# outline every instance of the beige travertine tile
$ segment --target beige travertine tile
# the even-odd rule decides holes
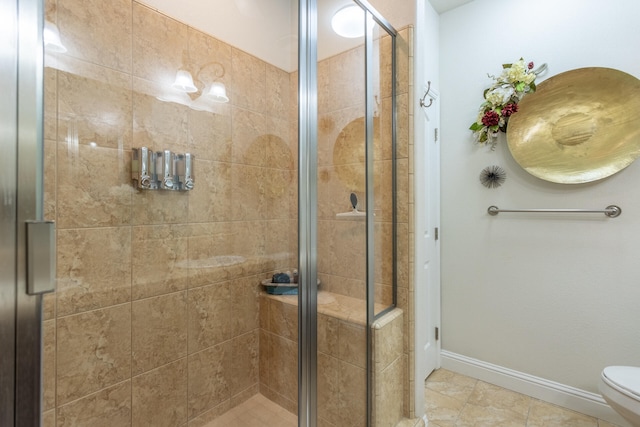
[[[200,415],[189,420],[189,427],[211,427],[219,424],[225,415],[230,409],[230,400],[225,400],[224,402],[210,410],[206,411]]]
[[[57,319],[57,347],[58,351],[56,359],[57,367],[57,404],[61,405],[129,378],[131,374],[131,304],[125,304],[108,308]]]
[[[188,284],[188,226],[166,226],[148,226],[132,227],[132,251],[135,255],[132,260],[132,296],[133,300],[169,293],[186,289]]]
[[[187,26],[149,8],[139,3],[133,2],[133,75],[168,85],[173,83],[178,69],[185,68],[193,74],[192,65],[189,60],[188,47]]]
[[[239,221],[231,222],[231,230],[234,235],[233,246],[235,253],[240,254],[246,259],[242,267],[244,272],[244,276],[248,276],[252,274],[261,274],[259,278],[253,277],[251,282],[258,287],[264,271],[269,271],[273,269],[264,264],[266,260],[265,256],[266,238],[267,234],[266,231],[267,221],[251,221],[245,222]]]
[[[227,348],[225,351],[225,374],[228,378],[229,391],[231,396],[236,396],[259,382],[259,330],[257,329],[234,338],[226,343]]]
[[[384,316],[375,323],[373,327],[375,373],[381,372],[402,355],[403,330],[404,314],[401,309],[395,309]]]
[[[403,367],[402,358],[398,357],[394,362],[381,372],[376,372],[375,379],[375,426],[395,426],[403,417]]]
[[[318,409],[318,418],[326,420],[333,424],[338,424],[340,420],[340,411],[339,394],[340,388],[339,373],[340,361],[334,356],[322,353],[318,353],[318,371],[317,375],[318,381],[317,389]]]
[[[42,426],[45,427],[56,427],[56,413],[55,409],[53,409],[43,413],[42,418]]]
[[[365,223],[362,221],[334,221],[332,225],[331,239],[333,240],[331,258],[331,270],[333,274],[347,278],[363,280],[366,277],[365,272],[366,259],[365,242]]]
[[[426,380],[426,386],[427,390],[431,390],[453,398],[462,402],[465,403],[473,391],[478,380],[470,377],[452,372],[445,369],[439,369],[432,372]]]
[[[137,225],[164,224],[171,224],[188,223],[188,218],[189,210],[188,206],[191,199],[191,192],[175,191],[156,191],[134,190],[132,202],[132,223]]]
[[[58,166],[57,171],[57,206],[58,228],[63,229],[77,227],[111,226],[128,225],[131,221],[131,200],[132,188],[130,184],[129,153],[108,148],[94,147],[83,145],[75,146],[60,142],[58,146],[57,159]]]
[[[58,230],[57,249],[57,305],[58,317],[80,312],[122,303],[130,301],[131,293],[131,232],[127,226],[117,228],[109,228]]]
[[[68,50],[67,55],[126,72],[131,72],[132,52],[131,48],[132,36],[132,0],[115,0],[107,3],[96,0],[58,0],[57,16],[62,42]]]
[[[132,378],[132,426],[158,426],[175,426],[185,424],[187,420],[187,359],[185,358]]]
[[[269,331],[283,338],[297,342],[298,336],[298,314],[297,305],[292,305],[274,300],[270,300],[269,315],[269,321],[270,327]]]
[[[232,110],[232,161],[236,163],[261,166],[267,166],[266,159],[266,143],[267,137],[266,118],[264,114],[234,106]]]
[[[273,390],[287,399],[294,402],[297,401],[297,344],[294,342],[275,335],[273,335],[271,341],[271,355],[270,366],[271,372],[270,376],[271,386]]]
[[[57,72],[58,120],[58,142],[65,142],[70,150],[74,150],[76,144],[85,145],[93,143],[99,147],[117,149],[121,151],[130,149],[132,138],[131,76],[111,69],[70,60],[66,66],[69,70]]]
[[[364,427],[366,424],[366,374],[365,369],[353,365],[344,361],[340,361],[339,372],[339,407],[340,419],[344,424],[352,426],[360,426]]]
[[[154,96],[146,94],[145,81],[137,78],[133,80],[133,147],[147,147],[155,151],[170,150],[176,153],[185,153],[188,148],[188,120],[190,111],[188,107],[178,103],[161,101]]]
[[[194,189],[189,192],[188,217],[188,222],[201,222],[222,221],[233,220],[232,216],[231,195],[234,190],[232,186],[232,179],[233,167],[231,163],[214,162],[206,160],[196,159],[195,167],[196,181]]]
[[[408,158],[410,154],[409,149],[409,144],[412,139],[410,135],[412,127],[410,122],[411,112],[408,95],[398,95],[396,100],[397,104],[397,117],[396,150],[396,156],[400,159]],[[383,104],[386,102],[383,99]],[[389,100],[386,100],[387,105]]]
[[[232,191],[230,191],[231,213],[233,220],[244,220],[248,221],[255,220],[266,219],[268,213],[267,209],[266,188],[267,183],[268,169],[252,166],[238,164],[234,164],[231,169],[231,185]]]
[[[365,369],[367,356],[366,341],[366,328],[362,325],[357,325],[344,321],[340,321],[338,330],[339,338],[339,346],[338,354],[340,359]]]
[[[55,292],[51,293],[43,294],[43,321],[55,319],[56,315],[56,293]]]
[[[397,221],[403,223],[408,223],[409,216],[408,211],[408,204],[409,198],[408,193],[409,189],[408,172],[408,159],[398,159],[396,163],[398,176],[397,179],[397,192],[396,196],[397,200]]]
[[[339,110],[350,106],[359,105],[363,105],[365,101],[364,94],[364,87],[365,79],[362,77],[365,64],[364,51],[364,47],[359,47],[318,63],[318,107],[319,113]]]
[[[189,287],[192,288],[226,280],[242,275],[245,258],[238,252],[233,247],[238,238],[231,223],[216,222],[218,223],[207,223],[192,225],[189,240]]]
[[[57,180],[56,163],[57,144],[54,140],[44,139],[44,202],[43,211],[44,219],[49,220],[56,220],[56,184]]]
[[[45,65],[44,72],[44,99],[43,110],[44,114],[43,129],[43,138],[46,140],[57,140],[57,119],[58,98],[57,94],[58,90],[57,83],[57,70]]]
[[[465,404],[465,401],[439,393],[427,387],[425,393],[426,415],[431,424],[432,421],[443,427],[452,427],[456,425],[456,421]]]
[[[230,108],[227,104],[228,113],[224,114],[216,114],[206,111],[202,111],[190,110],[188,117],[188,151],[195,155],[196,165],[200,159],[224,162],[230,162],[232,153],[231,118]],[[195,166],[196,180],[198,179],[198,173],[197,166]]]
[[[553,425],[567,427],[598,427],[598,420],[594,418],[545,402],[540,401],[536,399],[532,399],[528,415],[527,427],[540,427]]]
[[[404,29],[399,32],[399,36],[397,37],[396,56],[397,78],[397,95],[402,94],[407,92],[409,86],[412,82],[410,76],[411,71],[409,65],[409,59],[412,46],[411,37],[409,34],[409,29]]]
[[[266,222],[265,233],[266,233],[265,246],[265,253],[270,266],[273,266],[274,270],[283,271],[291,270],[291,266],[297,264],[297,244],[291,243],[291,235],[296,233],[291,230],[295,230],[296,224],[287,218],[282,220],[273,220]],[[286,204],[281,207],[286,211]]]
[[[56,398],[56,325],[55,320],[48,320],[43,322],[42,326],[43,330],[43,353],[42,357],[43,361],[42,371],[43,391],[43,411],[55,408]]]
[[[494,408],[508,410],[513,412],[526,419],[530,404],[531,398],[522,394],[511,391],[482,381],[478,381],[475,386],[473,391],[466,403],[493,409]]]
[[[338,332],[339,328],[339,320],[333,317],[322,314],[318,314],[317,326],[318,334],[318,352],[327,354],[328,355],[337,355],[339,342]]]
[[[188,335],[188,345],[189,353],[193,353],[224,342],[232,337],[232,318],[234,314],[231,309],[230,300],[230,282],[221,282],[212,285],[191,289],[188,295],[188,320],[189,324]]]
[[[290,93],[289,78],[290,74],[269,64],[266,64],[266,91],[265,110],[272,116],[288,119],[290,105]]]
[[[232,396],[230,400],[230,407],[234,408],[242,404],[254,396],[259,393],[259,382],[254,382],[251,386]]]
[[[413,283],[410,278],[411,271],[409,267],[409,252],[412,246],[408,243],[413,241],[408,236],[408,224],[404,223],[399,223],[397,226],[397,243],[398,249],[396,270],[398,287],[407,288]]]
[[[229,388],[229,380],[227,372],[225,370],[225,356],[226,346],[221,344],[189,356],[188,361],[188,382],[189,386],[188,399],[188,413],[190,418],[197,416],[208,410],[212,409],[230,397]]]
[[[618,427],[617,425],[601,420],[598,420],[598,427]]]
[[[258,278],[254,276],[238,279],[230,281],[230,302],[231,310],[233,314],[231,323],[233,335],[237,336],[254,330],[259,327],[259,300],[260,286]]]
[[[514,412],[507,409],[489,408],[482,406],[478,406],[471,404],[464,405],[464,407],[455,425],[462,427],[471,426],[476,427],[526,427],[526,418]]]
[[[271,375],[272,371],[270,363],[272,359],[272,343],[271,345],[272,334],[261,328],[259,335],[259,381],[260,389],[267,387],[271,387]]]
[[[393,226],[392,222],[376,222],[374,229],[374,257],[375,261],[374,270],[374,275],[376,283],[391,286],[393,283],[393,246],[394,242],[393,237]],[[387,302],[392,300],[392,295],[390,294],[384,296]],[[383,300],[375,300],[379,303],[383,303]]]
[[[187,293],[185,291],[132,302],[132,371],[134,375],[141,373],[186,356],[187,352]]]
[[[267,94],[266,91],[266,65],[263,61],[236,48],[232,48],[231,56],[232,66],[231,68],[232,78],[231,98],[234,105],[254,111],[265,111]]]
[[[131,382],[128,380],[90,395],[58,408],[57,427],[92,427],[131,426]]]

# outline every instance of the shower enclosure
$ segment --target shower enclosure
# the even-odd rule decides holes
[[[3,348],[0,376],[0,425],[43,426],[213,426],[255,418],[270,410],[274,425],[391,426],[407,414],[408,325],[407,306],[409,261],[408,168],[408,109],[409,29],[397,32],[367,1],[313,0],[266,2],[245,0],[207,2],[47,0],[2,0],[2,34],[14,55],[0,60],[3,72],[2,103],[1,213],[0,310]],[[361,33],[349,39],[335,35],[329,27],[333,13],[353,5]],[[298,279],[298,295],[268,294],[262,284],[283,271]]]

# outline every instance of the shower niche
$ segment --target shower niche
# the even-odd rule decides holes
[[[132,149],[132,178],[134,185],[137,189],[148,190],[189,191],[193,189],[195,184],[194,167],[194,161],[195,157],[190,153],[179,154],[166,150],[156,152],[146,147]]]

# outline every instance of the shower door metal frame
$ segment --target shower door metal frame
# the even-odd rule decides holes
[[[317,423],[317,285],[317,209],[317,146],[318,124],[317,91],[317,0],[299,0],[298,59],[298,86],[299,90],[298,105],[298,166],[298,254],[299,266],[298,327],[298,427],[316,427]]]
[[[396,43],[397,31],[380,13],[365,0],[354,0],[365,12],[365,139],[366,213],[366,341],[367,355],[366,360],[367,426],[371,427],[373,423],[374,399],[374,387],[373,336],[372,326],[375,320],[395,308],[397,303],[397,257],[396,176]],[[375,107],[373,81],[373,29],[376,24],[386,31],[388,35],[392,37],[391,89],[392,109],[392,212],[392,304],[379,313],[375,314],[375,254],[374,187],[374,115]],[[374,19],[368,19],[369,13]]]
[[[371,326],[376,319],[396,307],[397,301],[397,288],[396,261],[397,257],[396,176],[396,42],[397,30],[365,0],[354,0],[365,12],[365,79],[366,173],[366,211],[370,213],[366,218],[366,246],[367,364],[366,369],[367,381],[367,403],[366,426],[372,426],[373,400],[373,356]],[[318,151],[317,60],[317,0],[299,0],[298,61],[298,144],[299,148],[298,189],[298,258],[299,262],[298,333],[298,427],[315,427],[317,423],[317,285],[317,226],[317,165]],[[372,28],[367,18],[368,14],[392,37],[392,182],[393,265],[392,305],[376,315],[374,310],[375,288],[375,270],[374,209],[374,155],[373,130],[374,96],[371,74],[373,65]]]
[[[34,239],[36,228],[32,224],[41,224],[43,219],[43,23],[44,8],[42,0],[0,0],[0,33],[4,44],[0,64],[3,77],[0,82],[3,97],[0,101],[0,148],[2,152],[0,163],[0,192],[2,199],[0,206],[0,250],[3,254],[0,263],[0,337],[2,344],[0,348],[0,426],[37,427],[41,425],[42,377],[42,294],[28,291],[28,284],[40,283],[38,265],[27,265],[31,254],[38,252],[43,246]]]

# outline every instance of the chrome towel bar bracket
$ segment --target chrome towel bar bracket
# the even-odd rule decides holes
[[[605,209],[599,210],[575,209],[500,209],[496,206],[490,206],[487,210],[489,215],[495,216],[502,212],[511,213],[602,213],[611,218],[619,217],[622,211],[620,207],[615,205],[608,205]]]

